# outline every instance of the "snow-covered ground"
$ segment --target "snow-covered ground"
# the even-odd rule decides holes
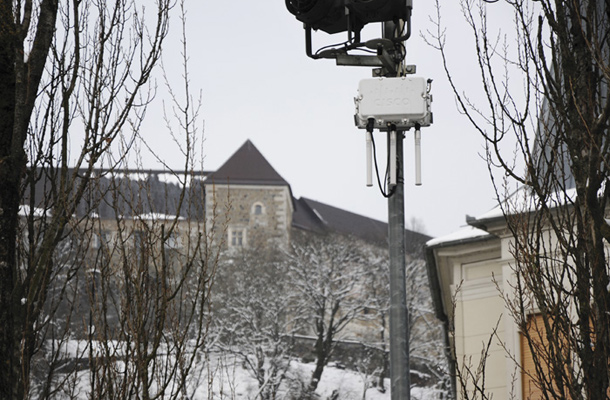
[[[362,397],[365,390],[364,380],[370,381],[371,377],[364,377],[356,372],[345,369],[340,369],[329,366],[325,370],[317,391],[322,400],[329,398],[334,390],[339,391],[339,399],[352,400],[364,399],[369,400],[390,400],[390,382],[387,378],[384,386],[388,389],[383,394],[376,387],[369,387],[366,391],[366,397]],[[440,398],[438,393],[426,388],[413,388],[411,392],[411,400],[435,400]],[[298,364],[298,368],[310,375],[314,368],[314,364]]]
[[[329,400],[335,391],[338,395],[335,400],[390,400],[390,382],[388,378],[385,383],[387,390],[383,393],[369,383],[375,378],[365,376],[354,371],[335,367],[331,365],[326,367],[316,392],[321,400]],[[251,377],[245,369],[237,363],[227,363],[231,367],[217,368],[215,372],[210,395],[210,389],[204,385],[199,386],[193,397],[197,399],[255,399],[258,387],[256,380]],[[291,361],[291,378],[296,379],[300,378],[301,382],[307,382],[314,369],[314,363],[305,364],[297,361]],[[411,400],[434,400],[441,399],[440,392],[427,388],[421,388],[413,387],[411,393]],[[365,392],[365,381],[369,382]],[[280,399],[285,398],[280,395]]]
[[[241,364],[240,360],[230,355],[218,353],[213,353],[197,364],[190,376],[189,393],[191,399],[230,400],[238,399],[255,400],[258,389],[258,383]],[[390,383],[387,379],[384,385],[387,389],[384,394],[371,384],[376,378],[350,370],[339,368],[331,364],[325,368],[320,382],[316,391],[320,400],[332,399],[337,400],[390,400]],[[314,370],[314,363],[303,363],[296,360],[291,360],[288,376],[284,381],[279,399],[290,399],[287,394],[290,385],[304,385],[309,382],[309,378]],[[87,369],[78,373],[75,380],[70,379],[75,385],[72,395],[84,399],[88,399],[90,373]],[[87,343],[80,341],[69,341],[63,345],[65,353],[68,357],[80,358],[86,355]],[[413,387],[411,393],[411,400],[436,400],[442,398],[440,392],[427,388],[421,388]],[[117,365],[117,369],[124,369],[124,363],[119,361]]]

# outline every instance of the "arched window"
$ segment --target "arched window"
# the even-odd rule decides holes
[[[255,203],[252,208],[252,214],[256,215],[260,215],[264,214],[264,206],[260,203]]]

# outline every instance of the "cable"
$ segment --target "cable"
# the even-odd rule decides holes
[[[327,45],[320,48],[314,53],[314,55],[318,55],[322,52],[328,49],[333,50],[345,50],[346,45],[350,42],[348,41],[344,41],[344,42]]]
[[[341,42],[324,46],[318,49],[315,53],[315,55],[319,55],[322,52],[327,50],[327,49],[339,51],[343,51],[348,52],[346,51],[356,48],[364,44],[360,43],[357,43],[356,40],[359,40],[360,34],[359,36],[359,32],[355,37],[350,37],[346,40]]]
[[[386,169],[384,183],[382,186],[381,182],[378,165],[376,151],[376,146],[373,134],[372,136],[375,121],[373,118],[369,118],[367,122],[367,131],[371,134],[371,138],[373,150],[373,157],[375,168],[378,185],[381,193],[385,198],[391,197],[395,192],[396,186],[392,187],[389,192],[386,192],[387,184],[388,171],[390,159],[389,152],[388,153]]]
[[[421,127],[420,123],[415,123],[415,132],[414,136],[415,146],[415,185],[420,187],[422,183],[421,176]]]

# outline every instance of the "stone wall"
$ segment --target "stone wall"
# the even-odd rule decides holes
[[[293,208],[291,195],[287,186],[269,186],[237,185],[233,186],[219,185],[209,185],[206,189],[206,217],[210,223],[216,201],[217,226],[226,222],[227,228],[225,239],[228,247],[247,247],[251,248],[264,247],[270,245],[287,245],[290,239],[290,230]]]

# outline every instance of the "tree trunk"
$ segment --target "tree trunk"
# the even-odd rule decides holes
[[[317,388],[322,376],[325,367],[328,362],[332,348],[333,335],[329,332],[325,336],[323,327],[318,333],[318,336],[315,347],[316,359],[316,365],[310,382],[309,393],[313,394]]]
[[[16,244],[18,236],[19,206],[21,197],[21,184],[27,164],[24,146],[29,124],[44,66],[54,32],[58,6],[57,0],[45,0],[41,2],[32,46],[28,53],[26,62],[23,44],[29,29],[29,23],[15,21],[12,0],[0,0],[0,360],[0,398],[23,398],[28,386],[27,379],[29,375],[29,358],[34,344],[33,319],[26,320],[26,308],[22,300],[28,296],[27,292],[22,284],[23,280],[16,256]],[[14,11],[24,13],[24,22],[28,14],[27,5],[24,10]]]
[[[19,196],[20,167],[11,153],[14,126],[15,104],[15,64],[14,60],[16,35],[13,21],[11,0],[1,0],[0,5],[0,164],[0,360],[0,397],[5,399],[18,398],[19,394],[14,383],[18,381],[20,371],[19,342],[19,321],[20,305],[14,298],[19,296],[16,292],[16,239]]]

